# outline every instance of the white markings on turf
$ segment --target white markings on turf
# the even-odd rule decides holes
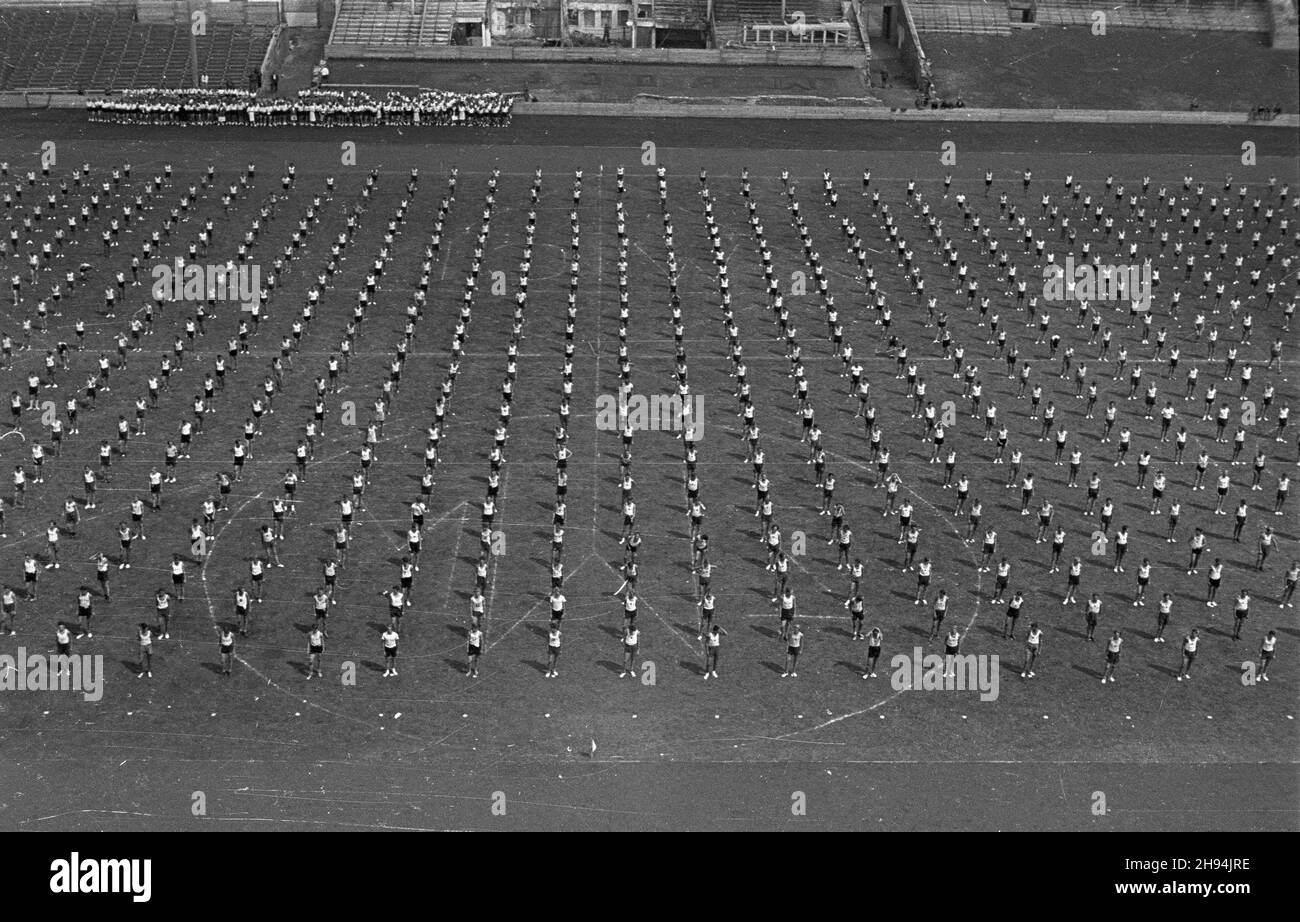
[[[496,581],[500,566],[500,555],[492,554],[492,567],[489,582],[489,590],[485,608],[485,618],[490,618],[493,611],[493,606],[496,593]],[[505,463],[501,478],[500,491],[500,504],[504,504],[505,495],[508,485],[510,469],[508,463]]]
[[[905,486],[906,491],[941,519],[947,529],[953,532],[961,543],[962,549],[976,569],[975,595],[976,599],[973,611],[963,633],[963,637],[968,634],[978,617],[982,600],[981,590],[983,574],[978,572],[979,562],[971,548],[962,541],[960,532],[948,519],[944,513],[909,487]],[[903,694],[903,690],[897,690],[867,707],[837,716],[809,728],[792,731],[777,738],[783,742],[799,734],[817,732],[840,722],[872,712]],[[868,470],[868,466],[847,457],[828,451],[828,457],[838,458],[851,465]]]
[[[696,645],[687,640],[681,631],[670,623],[665,617],[656,610],[644,596],[638,593],[637,598],[639,603],[644,605],[656,618],[668,628],[670,633],[680,641],[693,653],[700,653]],[[616,577],[622,579],[623,574],[602,558],[597,557],[605,567],[611,571]]]
[[[463,500],[433,521],[425,526],[426,531],[440,524],[453,514],[460,510],[457,533],[452,555],[449,562],[446,582],[443,595],[443,610],[450,610],[454,571],[459,558],[460,548],[467,520],[469,501]]]

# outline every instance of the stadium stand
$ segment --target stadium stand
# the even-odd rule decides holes
[[[416,0],[342,0],[330,40],[332,44],[375,45],[453,45],[457,23],[478,24],[484,22],[487,14],[487,0]]]
[[[1128,2],[1105,6],[1104,11],[1111,26],[1130,28],[1152,28],[1174,30],[1269,32],[1270,26],[1267,5],[1259,2],[1243,2],[1231,0],[1197,0],[1193,2],[1173,2],[1169,0],[1145,0],[1141,4]],[[1096,6],[1084,0],[1046,0],[1037,4],[1037,22],[1046,25],[1091,25]],[[912,0],[913,12],[918,5]]]
[[[412,4],[405,2],[398,3],[387,0],[345,0],[339,8],[334,27],[334,40],[338,42],[362,44],[419,44],[426,5],[422,0],[412,13]]]
[[[1267,4],[1251,0],[1197,0],[1193,3],[1174,0],[1144,0],[1140,3],[1123,2],[1103,8],[1108,26],[1116,28],[1152,28],[1170,30],[1269,32],[1270,28]],[[905,0],[920,32],[1004,35],[1011,34],[1011,16],[1006,2],[987,2],[983,0]],[[1091,27],[1099,7],[1090,0],[1040,0],[1035,5],[1033,21],[1040,25]]]
[[[706,0],[654,0],[653,7],[655,24],[660,27],[668,26],[697,27],[708,22],[708,10]]]
[[[855,17],[844,10],[846,5],[836,0],[787,0],[783,19],[781,0],[714,0],[714,31],[718,46],[746,44],[771,44],[764,38],[756,38],[754,26],[778,25],[793,19],[795,13],[802,12],[807,23],[848,23],[848,29],[843,33],[841,41],[847,48],[862,49],[863,42]],[[821,42],[808,33],[803,42],[822,48]]]
[[[425,21],[421,29],[421,43],[446,45],[450,44],[455,20],[456,0],[425,0]]]
[[[56,6],[0,6],[0,91],[23,89],[60,89],[92,91],[150,87],[179,87],[191,84],[188,32],[181,24],[138,24],[129,11],[74,4]],[[245,85],[249,71],[260,67],[273,31],[267,26],[209,22],[207,34],[197,38],[200,72],[208,77],[210,86]],[[47,41],[52,34],[62,37],[58,43]]]
[[[969,2],[962,0],[908,0],[908,4],[918,31],[927,32],[1000,35],[1007,36],[1011,31],[1007,9],[1005,3]]]

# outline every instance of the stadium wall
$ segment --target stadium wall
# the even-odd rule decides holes
[[[285,25],[297,27],[316,27],[320,24],[322,4],[316,0],[281,0],[280,4],[282,21]]]
[[[903,61],[910,68],[917,87],[924,92],[926,88],[932,84],[932,73],[930,61],[926,56],[920,41],[919,34],[906,0],[899,0],[898,9],[900,24],[897,30],[896,43]]]
[[[816,50],[800,45],[786,50],[778,46],[774,49],[759,48],[673,49],[625,48],[617,45],[584,47],[495,46],[491,47],[467,46],[393,46],[332,43],[325,48],[329,59],[367,59],[457,61],[500,61],[546,63],[628,63],[678,65],[830,66],[854,67],[862,64],[862,49],[830,46]]]
[[[1252,122],[1247,112],[1217,111],[1103,110],[1067,109],[892,109],[864,106],[817,106],[690,104],[645,101],[618,103],[550,102],[516,102],[513,113],[523,116],[563,116],[641,118],[719,118],[793,120],[800,119],[825,120],[990,123],[1173,125],[1250,125],[1252,129],[1294,132],[1300,129],[1300,115],[1284,114],[1270,123]],[[87,99],[104,97],[103,93],[80,94],[40,91],[0,92],[0,109],[85,109]],[[391,88],[415,89],[419,87],[395,85]]]
[[[851,7],[851,14],[857,26],[862,42],[863,66],[870,68],[872,58],[871,53],[870,39],[868,31],[868,17],[859,0],[852,0],[848,5]]]
[[[285,26],[279,25],[273,32],[261,65],[260,69],[264,82],[269,84],[269,79],[272,73],[283,71],[283,66],[288,57],[288,44],[284,39],[284,32]]]

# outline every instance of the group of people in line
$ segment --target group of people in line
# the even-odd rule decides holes
[[[380,98],[361,91],[314,87],[290,96],[266,96],[238,89],[143,89],[87,100],[90,121],[132,124],[173,125],[252,125],[261,126],[306,125],[318,127],[391,125],[478,126],[500,127],[508,124],[515,96],[494,92],[468,93],[429,89],[410,94],[393,91]]]

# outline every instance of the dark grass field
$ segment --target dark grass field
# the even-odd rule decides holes
[[[471,62],[441,63],[343,59],[331,62],[331,81],[341,85],[392,84],[415,84],[467,92],[499,91],[528,92],[541,101],[622,102],[642,98],[752,97],[853,98],[867,96],[860,70],[851,67],[737,66],[701,66],[681,67],[627,62],[614,65],[595,63],[555,63]]]
[[[1243,111],[1259,105],[1279,105],[1292,114],[1300,103],[1300,66],[1294,53],[1269,48],[1265,34],[1110,28],[1105,35],[1094,35],[1088,28],[1043,26],[1006,37],[923,32],[922,45],[932,61],[937,94],[950,99],[960,95],[969,107],[1188,110],[1195,101],[1202,110]],[[544,101],[619,102],[641,98],[791,97],[858,98],[867,104],[911,106],[913,96],[896,89],[912,83],[889,50],[873,59],[871,86],[864,86],[861,69],[821,67],[673,67],[649,64],[462,62],[450,63],[339,60],[331,62],[333,81],[340,84],[411,84],[466,91],[501,90],[530,93]],[[881,90],[878,72],[883,66],[891,71],[891,89]]]
[[[1266,35],[1253,33],[1195,32],[1110,28],[1105,35],[1093,35],[1089,28],[1045,27],[1017,32],[1010,37],[924,33],[921,41],[933,63],[936,87],[941,96],[961,95],[969,107],[1188,110],[1194,101],[1204,110],[1244,111],[1258,105],[1282,105],[1284,112],[1295,112],[1300,101],[1297,55],[1268,47]]]
[[[1256,597],[1243,642],[1230,640],[1228,605],[1210,619],[1201,575],[1185,577],[1185,545],[1168,545],[1128,467],[1111,468],[1110,453],[1005,297],[995,307],[1084,450],[1135,536],[1126,575],[1089,553],[1081,490],[1069,490],[977,325],[931,254],[902,190],[912,175],[949,228],[961,226],[924,128],[867,141],[854,153],[831,128],[767,138],[773,127],[521,121],[498,133],[360,135],[358,168],[336,166],[343,133],[176,133],[91,127],[46,116],[11,118],[10,167],[31,168],[43,137],[63,138],[56,177],[88,158],[98,173],[130,157],[134,187],[169,158],[177,170],[167,203],[212,160],[222,190],[255,158],[257,186],[226,215],[210,190],[197,211],[217,221],[212,260],[228,257],[290,158],[299,166],[295,189],[263,232],[253,258],[269,262],[329,174],[339,184],[221,399],[126,572],[114,570],[113,603],[96,600],[96,637],[73,648],[105,655],[105,697],[7,692],[0,697],[0,825],[20,829],[420,828],[1293,829],[1297,825],[1295,615],[1275,602],[1296,540],[1294,496],[1286,518],[1270,517],[1273,475],[1296,464],[1296,447],[1251,434],[1270,454],[1265,493],[1240,492],[1249,467],[1233,468],[1233,493],[1253,502],[1245,543],[1230,543],[1231,518],[1212,516],[1207,494],[1187,494],[1191,466],[1170,467],[1167,444],[1155,452],[1184,504],[1181,538],[1201,524],[1228,567],[1221,599],[1248,585]],[[849,640],[845,595],[791,400],[784,346],[769,311],[737,176],[748,165],[780,279],[807,268],[777,177],[788,167],[851,343],[862,360],[939,585],[953,596],[949,619],[967,631],[963,652],[1002,656],[1000,696],[892,690],[887,676],[862,680],[863,646]],[[1085,556],[1084,591],[1103,595],[1102,631],[1121,626],[1128,639],[1116,684],[1101,688],[1101,647],[1083,642],[1083,609],[1060,604],[1062,586],[974,421],[963,416],[951,438],[1028,600],[1020,628],[1037,619],[1048,636],[1034,681],[1019,680],[1020,642],[1001,639],[1002,614],[929,457],[819,185],[825,163],[870,252],[901,338],[912,346],[935,401],[963,401],[859,188],[867,163],[966,349],[1070,535],[1067,553]],[[642,138],[655,138],[668,171],[692,389],[705,400],[699,465],[724,643],[719,681],[701,681],[679,443],[670,432],[638,432],[633,449],[642,551],[642,658],[655,664],[654,686],[619,678],[619,436],[594,427],[595,400],[618,385],[614,167],[627,165],[632,378],[637,393],[666,393],[673,368],[662,229],[652,170],[640,162]],[[927,644],[929,606],[913,607],[914,575],[900,572],[895,522],[880,516],[881,496],[816,297],[788,297],[820,423],[868,577],[868,622],[885,630],[885,659]],[[384,172],[335,286],[325,297],[205,562],[195,561],[172,639],[158,643],[153,680],[136,679],[133,624],[152,615],[152,594],[228,455],[252,397],[373,164]],[[1219,188],[1234,133],[1117,133],[1122,153],[1090,154],[1108,137],[972,130],[956,180],[985,218],[997,214],[996,189],[1021,202],[1016,172],[1028,163],[1054,194],[1070,169],[1098,196],[1108,170],[1131,186],[1147,171],[1181,189],[1170,148]],[[245,574],[330,352],[335,348],[412,165],[422,177],[289,526],[232,678],[219,675],[214,625],[232,622],[231,592]],[[810,536],[793,574],[808,645],[797,679],[784,679],[720,318],[696,171],[708,167],[781,528]],[[76,585],[93,581],[92,551],[117,552],[113,529],[239,318],[234,305],[223,305],[91,509],[60,570],[44,570],[39,602],[19,602],[19,633],[0,648],[51,649],[54,621],[74,616]],[[398,338],[428,232],[452,164],[461,170],[444,240],[331,618],[324,682],[304,678],[311,600],[359,445],[359,430],[340,425],[341,401],[355,401],[363,423]],[[451,406],[412,610],[403,619],[400,678],[383,678],[379,636],[422,466],[423,434],[442,375],[492,165],[503,169],[467,345]],[[464,640],[482,500],[533,166],[544,168],[533,267],[498,520],[506,551],[491,562],[482,678],[464,676]],[[22,554],[44,550],[44,528],[133,399],[193,304],[167,305],[144,352],[133,353],[24,505],[7,511],[0,576],[20,583]],[[549,455],[560,390],[572,179],[584,169],[568,515],[565,644],[558,680],[542,679],[553,469]],[[103,281],[128,260],[139,229],[105,261],[95,238],[76,242],[91,277],[0,381],[8,394],[80,315],[92,331],[63,382],[79,382],[128,316],[101,317]],[[1070,312],[1053,305],[1053,326],[1098,373],[1101,406],[1114,397],[1140,451],[1157,433],[1098,364]],[[1262,372],[1282,318],[1257,304],[1254,339],[1240,354],[1277,387],[1277,405],[1295,402],[1294,364]],[[1152,645],[1153,607],[1131,608],[1134,568],[1144,555],[1156,566],[1149,598],[1169,590],[1178,599],[1167,645]],[[1270,684],[1247,687],[1239,679],[1267,627],[1281,635]],[[1199,285],[1187,284],[1179,320],[1157,314],[1188,362],[1204,359],[1188,328]],[[1264,167],[1231,171],[1262,192],[1272,171],[1295,182],[1292,142],[1282,137]],[[1205,637],[1191,682],[1175,683],[1178,637],[1197,624]],[[1278,527],[1283,545],[1262,576],[1253,572],[1254,538],[1265,521]],[[987,289],[994,281],[969,234],[957,234],[959,251]],[[4,464],[22,463],[38,427],[0,441]],[[1181,418],[1218,463],[1228,460],[1198,412]],[[1102,311],[1135,359],[1144,353],[1121,311]],[[31,300],[4,310],[6,332],[19,325]],[[984,166],[998,170],[994,199],[981,196]],[[485,280],[504,271],[508,295],[493,297]],[[796,791],[807,796],[807,816],[791,815]],[[346,663],[356,665],[356,686],[338,681]],[[1220,315],[1225,343],[1240,334]],[[1163,262],[1166,287],[1182,277]]]

